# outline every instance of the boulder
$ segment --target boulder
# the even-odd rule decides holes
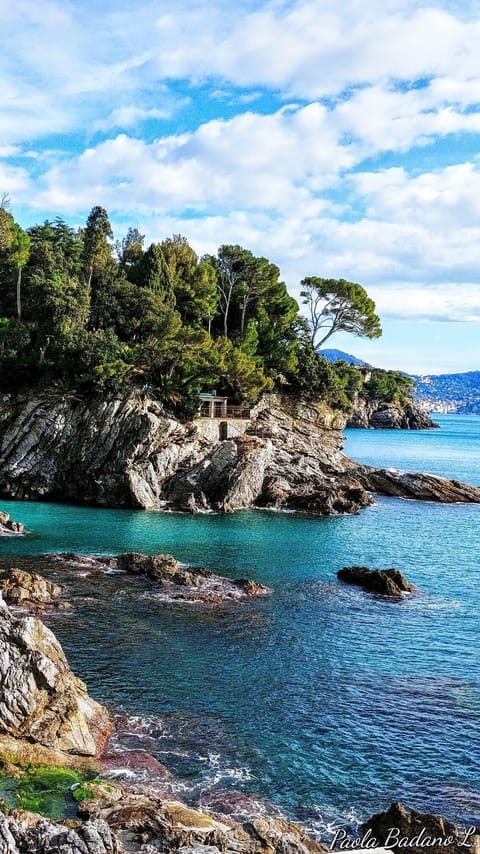
[[[54,823],[28,813],[16,812],[6,815],[0,811],[0,854],[61,854],[110,854],[121,854],[121,849],[105,822],[96,820],[87,822],[76,827],[68,827],[59,823]]]
[[[358,585],[367,591],[385,596],[397,596],[414,591],[414,587],[399,570],[393,568],[384,570],[373,570],[366,567],[353,566],[343,568],[337,572],[337,577],[341,580],[349,584]]]
[[[52,753],[57,757],[62,756],[67,765],[69,756],[93,757],[99,754],[111,729],[108,713],[101,705],[89,697],[85,684],[71,671],[61,646],[52,632],[38,619],[31,617],[17,619],[0,597],[0,755],[23,756],[21,747],[27,743],[30,753],[30,761],[35,761],[37,751],[31,749],[39,746],[37,762],[45,761],[45,757]]]
[[[10,518],[9,514],[3,511],[0,511],[0,536],[5,535],[12,535],[19,534],[21,535],[26,533],[23,524],[15,521]]]
[[[0,591],[6,603],[10,605],[52,605],[62,592],[62,588],[35,573],[29,573],[17,568],[0,570]]]
[[[363,834],[369,833],[371,839],[376,841],[378,846],[384,845],[394,852],[411,852],[411,854],[421,854],[428,850],[432,854],[445,854],[445,852],[475,854],[480,850],[480,836],[475,828],[461,830],[454,824],[439,816],[409,810],[402,804],[398,802],[393,804],[384,812],[373,816],[360,828]]]

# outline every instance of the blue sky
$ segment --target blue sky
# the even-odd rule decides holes
[[[310,0],[230,3],[225,0],[180,0],[176,3],[73,0],[17,0],[16,4],[0,0],[0,191],[10,194],[14,216],[25,226],[60,215],[73,225],[82,224],[94,204],[107,207],[117,238],[136,225],[150,242],[182,232],[199,254],[214,251],[222,243],[238,243],[277,262],[292,295],[298,295],[300,278],[309,275],[347,278],[361,283],[375,300],[385,331],[378,341],[338,338],[330,342],[381,366],[426,373],[480,369],[480,57],[480,15],[477,2],[397,0]]]

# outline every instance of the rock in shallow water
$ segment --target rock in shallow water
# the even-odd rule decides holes
[[[337,572],[337,577],[344,582],[362,587],[364,590],[385,596],[397,596],[413,591],[414,587],[399,570],[393,568],[384,570],[374,570],[364,567],[353,566],[343,568]]]
[[[441,817],[426,813],[419,813],[413,810],[408,810],[402,803],[392,803],[389,809],[370,818],[361,828],[363,835],[370,831],[370,838],[375,840],[378,846],[387,845],[389,850],[396,852],[409,852],[413,854],[424,854],[426,850],[432,854],[461,854],[477,854],[480,850],[480,837],[475,828],[461,830],[454,824]]]
[[[22,523],[17,522],[11,519],[10,518],[9,514],[3,511],[0,511],[0,536],[5,535],[22,535],[26,533],[25,529]]]
[[[480,503],[480,488],[432,474],[421,472],[414,473],[394,470],[395,469],[377,469],[364,465],[359,471],[359,476],[366,488],[383,495],[416,500],[443,503]]]
[[[24,760],[43,762],[52,754],[50,761],[69,763],[69,756],[93,757],[99,753],[111,728],[108,713],[102,706],[89,697],[85,684],[72,673],[61,647],[55,636],[40,620],[30,617],[19,619],[14,616],[0,597],[0,753]]]
[[[0,591],[6,603],[10,605],[52,605],[62,593],[62,588],[35,573],[29,573],[17,568],[13,568],[0,571]]]
[[[68,564],[85,566],[91,570],[118,569],[129,574],[144,576],[154,582],[153,592],[158,587],[159,594],[164,601],[187,602],[195,602],[207,604],[219,604],[255,596],[265,595],[270,592],[268,588],[250,579],[243,579],[232,580],[216,574],[204,567],[184,566],[171,555],[166,554],[154,555],[146,555],[139,553],[124,553],[115,558],[108,557],[78,556],[70,553],[54,555],[57,560],[62,560]]]

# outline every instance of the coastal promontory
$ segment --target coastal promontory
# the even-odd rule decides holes
[[[266,393],[244,418],[197,417],[187,420],[177,418],[158,401],[140,393],[119,397],[84,399],[47,393],[25,396],[4,395],[0,402],[0,494],[7,498],[65,500],[108,506],[124,506],[197,512],[212,510],[226,513],[253,507],[276,507],[324,515],[355,512],[371,503],[373,492],[420,500],[480,502],[480,489],[422,473],[403,473],[359,465],[343,454],[345,417],[322,402],[314,402]]]

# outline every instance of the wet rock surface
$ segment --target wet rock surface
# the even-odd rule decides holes
[[[417,854],[428,851],[434,854],[449,852],[453,854],[476,854],[480,849],[480,838],[478,829],[472,828],[461,829],[454,824],[438,816],[407,809],[402,803],[392,803],[387,811],[372,816],[361,828],[362,833],[370,832],[370,837],[375,839],[379,846],[388,844],[388,849],[396,852],[407,851]]]
[[[337,572],[337,577],[342,581],[348,584],[359,586],[364,590],[384,596],[395,597],[407,593],[412,592],[415,588],[406,578],[401,571],[393,568],[382,570],[373,570],[366,567],[353,566],[343,568]]]
[[[268,588],[251,579],[245,578],[234,580],[218,575],[204,567],[184,566],[170,554],[148,555],[137,553],[124,553],[115,558],[108,557],[81,556],[70,553],[52,555],[51,557],[75,567],[85,567],[87,571],[118,570],[132,575],[145,576],[152,584],[151,590],[158,590],[164,601],[201,603],[213,605],[243,599],[249,597],[266,595],[270,592]]]
[[[107,793],[103,791],[97,799],[84,801],[79,807],[79,813],[82,817],[105,821],[114,833],[125,852],[144,850],[149,852],[194,850],[201,854],[209,854],[212,850],[242,854],[261,854],[271,852],[286,854],[320,854],[327,851],[327,847],[309,838],[303,828],[282,818],[264,817],[254,818],[244,822],[238,822],[226,817],[216,817],[177,801],[158,798],[147,791],[132,792],[118,787]],[[146,849],[139,848],[142,843]]]

